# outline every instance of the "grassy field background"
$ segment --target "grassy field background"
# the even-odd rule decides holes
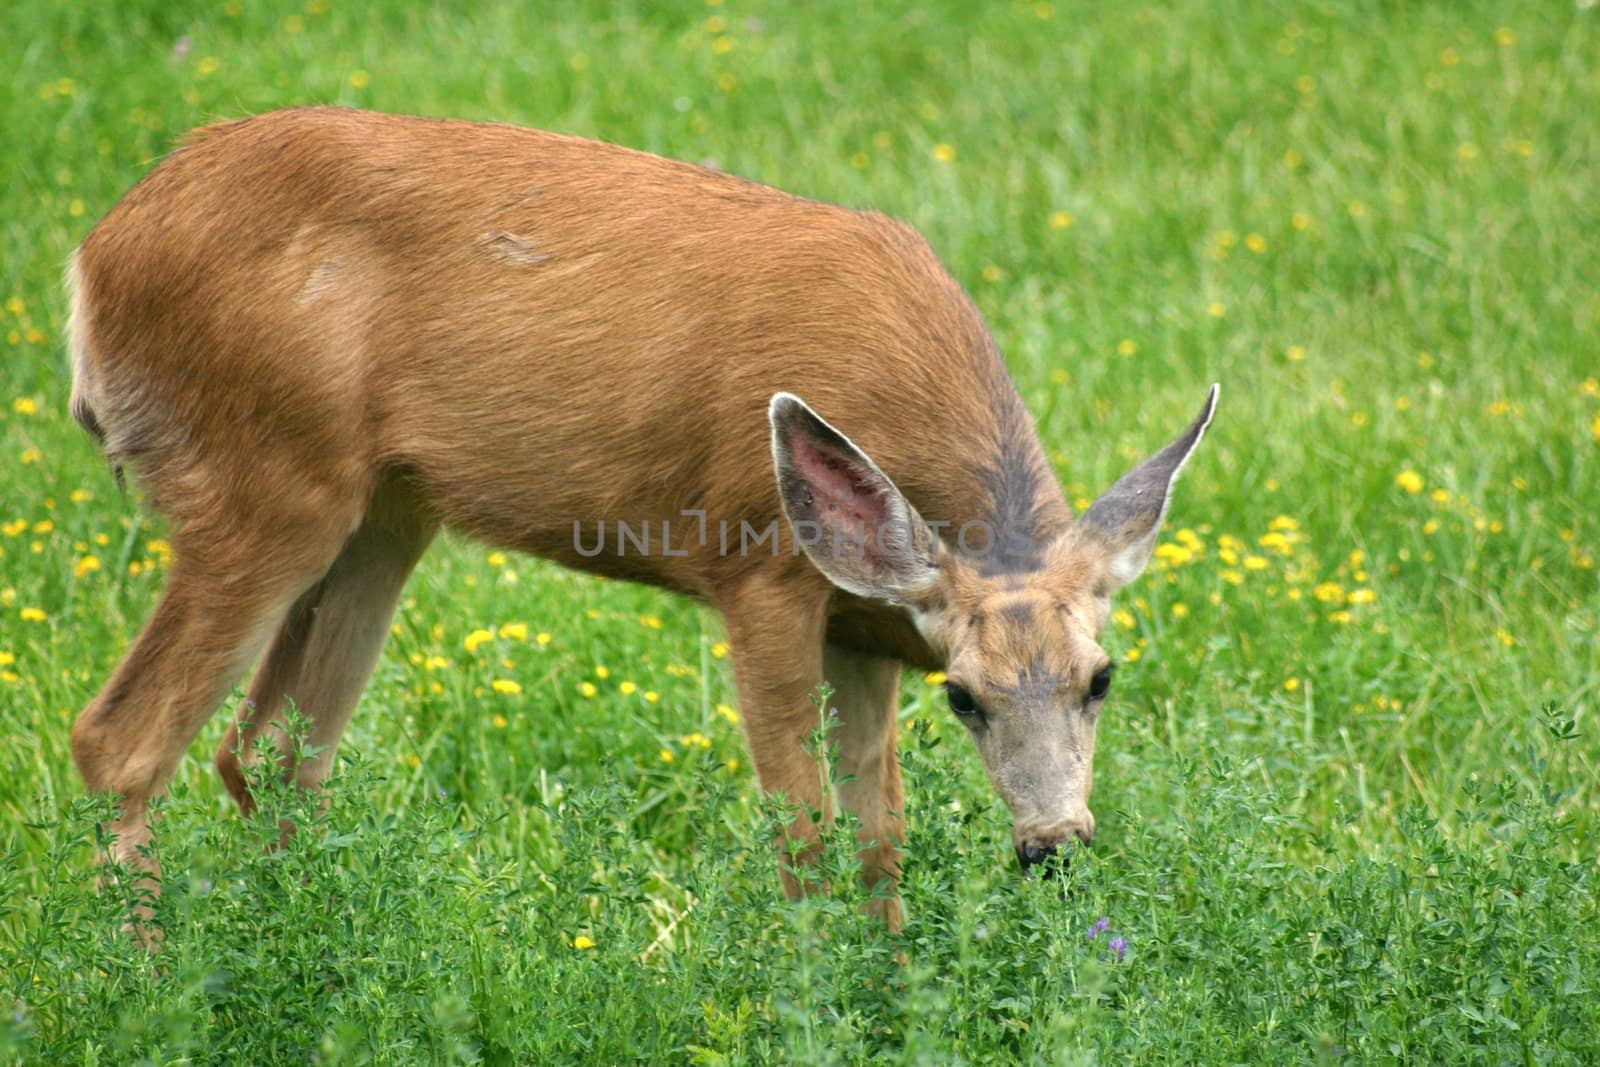
[[[1600,795],[1595,709],[1600,679],[1600,288],[1600,11],[1587,4],[1327,3],[1221,9],[1212,4],[714,2],[563,5],[136,1],[115,5],[17,4],[0,50],[0,772],[0,1054],[25,1062],[939,1062],[1246,1061],[1579,1062],[1600,1055]],[[275,855],[263,848],[289,795],[248,825],[235,815],[209,764],[226,717],[218,715],[181,769],[162,821],[167,945],[159,970],[117,934],[121,899],[94,891],[93,820],[67,752],[67,729],[144,620],[170,561],[159,520],[122,495],[65,409],[63,261],[92,224],[191,125],[311,101],[519,122],[705,162],[809,196],[880,210],[917,224],[985,312],[1070,496],[1081,504],[1183,424],[1212,380],[1224,384],[1218,423],[1182,480],[1156,564],[1122,600],[1105,640],[1123,665],[1098,741],[1096,846],[1056,885],[1016,877],[1004,813],[934,685],[909,675],[902,696],[909,827],[905,934],[893,939],[859,916],[853,895],[782,902],[715,619],[686,603],[446,539],[425,559],[352,729],[322,826]]]

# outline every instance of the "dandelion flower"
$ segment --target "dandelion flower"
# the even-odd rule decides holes
[[[47,617],[45,612],[38,608],[28,607],[20,610],[20,617],[23,621],[38,622],[45,621]]]
[[[737,724],[740,722],[740,717],[738,712],[732,707],[726,704],[718,704],[715,709],[716,713],[730,723]]]
[[[487,629],[477,629],[468,634],[463,643],[465,648],[469,653],[474,652],[484,644],[494,639],[494,634]]]
[[[491,683],[491,687],[495,692],[507,695],[515,695],[522,693],[522,688],[520,684],[512,680],[504,679],[496,679]]]
[[[572,945],[574,949],[582,951],[591,949],[595,947],[596,942],[589,937],[584,935],[578,935],[573,940]]]
[[[1424,481],[1420,475],[1413,470],[1408,469],[1397,474],[1394,480],[1394,484],[1406,492],[1413,494],[1419,493],[1424,487]]]
[[[955,149],[950,145],[946,143],[938,143],[933,150],[933,156],[939,162],[944,163],[948,163],[954,160],[956,153]]]
[[[715,642],[710,649],[710,653],[713,658],[720,659],[725,658],[729,651],[729,646],[727,642]]]
[[[1075,216],[1071,211],[1059,210],[1051,213],[1048,219],[1049,226],[1054,229],[1063,229],[1071,227],[1075,221]]]
[[[500,637],[520,641],[527,640],[528,630],[526,624],[518,622],[503,624],[498,631]]]
[[[592,682],[584,681],[578,687],[581,694],[587,698],[592,698],[596,696],[598,692],[597,688]]]
[[[924,682],[930,686],[938,686],[943,684],[946,680],[946,676],[944,672],[935,671],[924,674]]]
[[[632,681],[625,681],[620,684],[619,689],[622,694],[626,696],[634,694],[638,688]]]

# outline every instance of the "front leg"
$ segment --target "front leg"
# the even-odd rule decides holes
[[[903,795],[897,750],[896,719],[900,666],[899,661],[864,655],[830,644],[824,652],[824,675],[835,691],[829,703],[836,708],[841,722],[833,738],[837,743],[835,761],[839,782],[837,790],[841,806],[857,818],[863,881],[871,888],[887,881],[889,896],[874,898],[868,908],[881,917],[892,932],[901,927],[901,907],[896,891],[899,874],[899,844],[904,838]]]
[[[828,589],[818,583],[796,583],[792,575],[756,575],[741,583],[735,594],[720,603],[729,635],[735,679],[747,743],[764,793],[780,796],[799,809],[784,834],[785,856],[795,856],[802,865],[814,859],[819,840],[819,827],[809,813],[818,813],[826,824],[833,813],[821,766],[805,748],[823,721],[811,698],[823,678],[823,646]],[[792,899],[815,885],[802,879],[791,864],[785,861],[780,867],[785,890]]]

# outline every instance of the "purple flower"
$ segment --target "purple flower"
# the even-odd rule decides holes
[[[1108,944],[1109,949],[1113,952],[1118,960],[1124,959],[1127,947],[1127,943],[1125,939],[1119,935],[1111,939]]]
[[[1099,934],[1106,931],[1109,927],[1110,923],[1108,917],[1101,917],[1090,929],[1085,937],[1090,940],[1095,940]]]

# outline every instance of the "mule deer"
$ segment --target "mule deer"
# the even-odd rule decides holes
[[[165,593],[131,650],[72,729],[72,752],[88,787],[121,796],[113,858],[137,863],[150,836],[145,807],[233,684],[262,656],[216,764],[239,805],[251,807],[244,767],[263,735],[279,743],[286,700],[306,715],[317,755],[289,771],[307,788],[319,783],[383,644],[404,581],[441,525],[582,570],[652,584],[704,601],[725,619],[748,743],[762,786],[800,806],[788,833],[803,854],[836,801],[859,818],[865,876],[896,882],[903,804],[894,726],[901,664],[948,672],[948,697],[1014,818],[1014,847],[1024,867],[1095,831],[1088,805],[1096,721],[1113,669],[1098,641],[1112,592],[1138,575],[1151,555],[1174,479],[1211,421],[1215,386],[1194,424],[1073,520],[1014,387],[975,307],[912,228],[887,218],[799,198],[737,177],[601,143],[513,127],[309,107],[201,128],[122,198],[73,255],[71,328],[72,413],[169,519],[175,555]],[[818,718],[808,698],[825,678],[835,688],[837,797],[826,797],[805,743]],[[608,519],[627,526],[634,543],[592,548],[580,532]],[[879,902],[891,927],[900,921],[892,894]],[[782,875],[791,894],[805,881],[786,865]]]

